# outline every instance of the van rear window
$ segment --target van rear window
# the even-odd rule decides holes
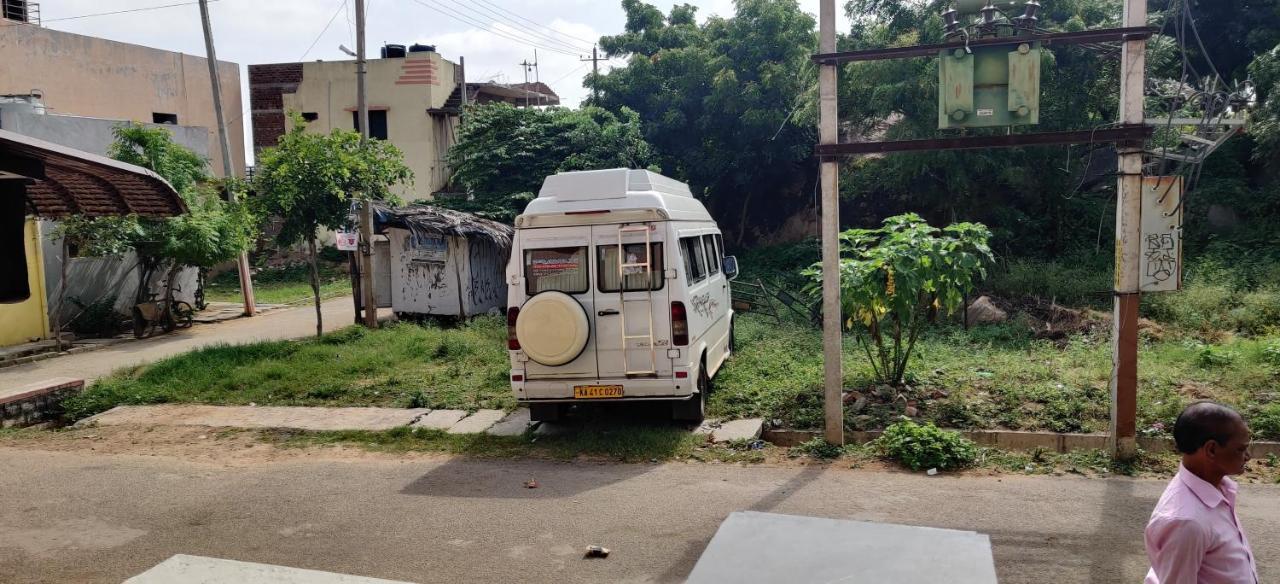
[[[645,277],[644,267],[623,267],[621,287],[628,291],[661,290],[665,283],[662,243],[651,243],[651,252],[649,278]],[[618,253],[618,245],[601,245],[597,247],[599,255],[598,262],[599,273],[597,287],[600,292],[620,292]],[[646,262],[644,243],[623,244],[624,260],[626,264],[637,264]]]
[[[589,290],[589,276],[587,247],[566,247],[560,248],[525,250],[525,268],[526,294],[532,295],[545,291],[558,291],[570,294],[581,294]]]

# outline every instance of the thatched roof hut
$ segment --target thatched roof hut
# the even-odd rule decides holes
[[[389,239],[389,263],[392,309],[400,315],[416,315],[467,316],[501,310],[506,302],[505,266],[511,251],[514,227],[466,213],[423,204],[416,204],[400,208],[374,207],[375,228]]]
[[[413,232],[433,233],[442,235],[484,239],[500,247],[510,248],[514,230],[512,226],[479,217],[475,215],[422,203],[397,208],[391,208],[374,204],[375,229],[380,233],[391,227],[403,228]]]

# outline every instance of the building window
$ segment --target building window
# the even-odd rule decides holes
[[[371,110],[368,112],[370,128],[369,137],[377,139],[384,140],[388,139],[387,110]],[[359,111],[352,111],[353,126],[357,132],[360,132]]]
[[[159,113],[153,112],[152,116],[154,124],[160,124],[177,125],[178,121],[177,114],[165,113]]]
[[[27,236],[25,230],[25,197],[20,186],[16,185],[3,189],[8,192],[0,193],[0,273],[5,275],[0,281],[0,303],[13,303],[25,301],[30,297],[31,293],[26,257],[27,249]],[[9,183],[15,181],[3,181]]]
[[[307,122],[313,122],[318,120],[318,112],[303,112],[301,115],[302,119]],[[356,123],[358,124],[358,120]]]

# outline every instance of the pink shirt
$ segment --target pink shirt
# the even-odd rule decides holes
[[[1153,512],[1145,533],[1146,552],[1152,565],[1144,584],[1257,584],[1258,580],[1254,557],[1235,511],[1238,486],[1229,478],[1223,478],[1220,490],[1179,465],[1179,471],[1164,492]]]

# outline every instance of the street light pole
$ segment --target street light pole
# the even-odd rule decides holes
[[[833,158],[826,158],[820,161],[822,256],[824,399],[825,440],[831,444],[842,445],[844,418],[843,408],[841,291],[839,261],[839,233],[838,160]],[[833,63],[823,63],[819,70],[819,140],[822,145],[838,144],[837,65]],[[832,53],[836,50],[835,18],[835,0],[822,0],[820,7],[820,23],[819,52]]]
[[[211,82],[213,100],[225,180],[229,181],[235,177],[234,167],[232,163],[230,142],[222,104],[222,91],[208,7],[207,0],[200,0],[199,3]],[[237,256],[237,267],[243,300],[243,312],[245,316],[254,316],[256,311],[251,274],[247,253],[243,251]],[[228,181],[226,191],[227,200],[233,201],[237,198]]]
[[[360,272],[361,295],[363,303],[363,318],[366,327],[375,328],[377,324],[377,304],[374,292],[372,257],[372,240],[373,232],[371,208],[371,200],[367,193],[361,193],[363,199],[360,206],[359,219],[360,245],[358,253]],[[367,69],[365,43],[365,0],[356,0],[355,5],[356,20],[357,82],[357,106],[362,146],[368,141],[370,132],[366,87]]]
[[[1119,172],[1116,220],[1114,301],[1112,336],[1113,369],[1110,382],[1111,398],[1110,450],[1115,459],[1131,460],[1137,454],[1136,423],[1138,368],[1138,313],[1140,301],[1140,279],[1143,143],[1117,143]],[[1143,37],[1127,41],[1122,45],[1120,88],[1120,122],[1124,124],[1144,124],[1145,61],[1146,41]],[[1147,0],[1125,0],[1122,27],[1147,26]]]

